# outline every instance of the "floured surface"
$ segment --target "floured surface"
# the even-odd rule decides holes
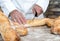
[[[21,37],[21,40],[24,41],[60,41],[60,36],[58,35],[54,35],[50,33],[50,28],[48,28],[45,26],[41,27],[35,28],[29,28],[29,34],[27,36]]]
[[[21,37],[21,41],[60,41],[60,36],[58,35],[54,35],[50,33],[50,28],[48,28],[45,26],[41,27],[33,28],[28,28],[29,31],[27,36]],[[0,36],[0,41],[3,41],[1,37]]]

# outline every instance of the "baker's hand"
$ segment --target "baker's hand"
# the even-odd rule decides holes
[[[22,14],[22,13],[16,10],[15,10],[10,13],[10,14],[12,21],[17,22],[20,24],[25,24],[26,22],[26,20]]]
[[[41,7],[36,4],[35,4],[32,10],[35,15],[37,11],[37,16],[39,16],[43,11]]]

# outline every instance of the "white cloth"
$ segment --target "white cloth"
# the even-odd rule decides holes
[[[49,0],[0,0],[0,5],[2,9],[6,16],[8,16],[10,12],[11,12],[16,9],[22,12],[26,19],[30,19],[28,18],[32,19],[34,17],[34,13],[33,15],[31,10],[34,4],[36,4],[40,6],[40,8],[41,6],[44,12],[43,13],[46,11],[47,8],[49,3]],[[43,18],[43,15],[43,14],[39,16],[42,16]]]

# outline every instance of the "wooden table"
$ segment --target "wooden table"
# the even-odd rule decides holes
[[[28,28],[28,35],[26,36],[21,37],[21,41],[60,41],[60,36],[59,35],[55,35],[50,33],[50,28],[47,28],[47,26],[42,26],[40,27],[34,27]],[[0,36],[0,41],[2,41],[2,38]]]
[[[21,41],[60,41],[60,36],[56,35],[50,33],[50,28],[47,28],[47,26],[42,26],[40,27],[32,28],[28,28],[29,30],[29,32],[27,36],[21,37]]]

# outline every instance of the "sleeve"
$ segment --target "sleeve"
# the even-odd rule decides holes
[[[48,6],[49,2],[49,0],[39,0],[35,3],[38,5],[42,8],[43,12],[43,14],[46,10]]]
[[[9,16],[9,13],[16,9],[16,8],[12,2],[10,1],[12,0],[0,0],[0,5],[3,11],[6,16]]]

